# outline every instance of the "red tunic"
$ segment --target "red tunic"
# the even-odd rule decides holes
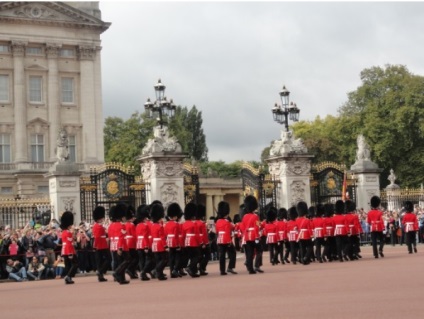
[[[374,210],[369,211],[367,217],[367,222],[370,226],[370,228],[371,232],[377,231],[375,232],[381,232],[384,230],[384,226],[383,215],[381,211],[376,209],[372,209]]]
[[[166,223],[164,227],[164,231],[166,239],[166,246],[170,248],[175,248],[180,247],[179,237],[180,235],[180,228],[179,223],[173,220],[171,220]]]
[[[334,235],[337,236],[344,236],[348,234],[348,226],[346,218],[346,217],[347,216],[339,214],[341,215],[335,215],[334,214],[333,219],[335,226]]]
[[[356,235],[360,234],[361,230],[361,226],[359,222],[359,218],[356,214],[352,213],[346,215],[346,219],[348,226],[348,231],[350,235]]]
[[[324,218],[322,217],[314,217],[312,221],[312,225],[314,232],[314,237],[317,238],[324,238],[326,234],[326,222]]]
[[[254,241],[259,238],[259,216],[253,213],[248,213],[244,215],[240,225],[240,228],[242,232],[244,241]]]
[[[195,221],[199,230],[199,244],[201,245],[205,245],[209,243],[207,228],[207,227],[206,223],[200,220],[197,220]]]
[[[272,222],[273,223],[266,223],[264,226],[263,231],[263,235],[266,236],[266,243],[269,244],[274,244],[278,242],[277,226],[276,223]]]
[[[296,222],[296,220],[291,220],[287,222],[287,226],[286,231],[287,231],[288,241],[292,242],[297,240],[298,236],[298,228]]]
[[[126,235],[125,237],[127,245],[129,249],[136,249],[136,229],[135,225],[131,222],[127,222],[125,223]]]
[[[221,218],[217,221],[215,226],[216,230],[217,238],[217,244],[228,244],[232,243],[232,239],[231,234],[234,228],[233,224],[226,219]]]
[[[326,230],[326,237],[333,237],[334,235],[334,229],[335,225],[334,222],[333,217],[325,217],[324,220],[325,220]]]
[[[61,254],[62,256],[75,255],[75,249],[73,245],[73,237],[72,233],[68,230],[67,229],[62,231],[62,237],[61,235],[62,241],[62,247]]]
[[[164,252],[165,250],[166,242],[164,230],[163,225],[159,223],[152,223],[149,225],[150,231],[150,233],[152,237],[152,242],[151,246],[152,252]]]
[[[137,239],[136,244],[136,249],[139,250],[149,249],[150,247],[150,243],[149,238],[150,234],[150,230],[147,223],[146,222],[142,222],[136,225],[136,235]]]
[[[125,234],[126,234],[125,225],[120,222],[115,222],[111,223],[108,229],[108,236],[110,240],[110,250],[112,251],[116,251],[122,249],[123,251],[127,251],[129,250],[127,244],[126,245]]]
[[[297,229],[299,230],[298,239],[299,240],[309,240],[312,238],[313,232],[312,224],[310,220],[308,218],[304,217],[298,217],[296,221]]]
[[[408,212],[403,216],[402,220],[402,224],[405,232],[409,232],[418,231],[419,229],[418,221],[417,216],[413,213]]]
[[[276,222],[277,234],[278,241],[283,241],[287,240],[287,234],[286,230],[287,226],[287,222],[283,220],[280,220]]]
[[[93,225],[92,232],[94,240],[94,241],[93,245],[95,249],[100,250],[104,249],[108,249],[109,247],[107,240],[106,230],[105,229],[102,224],[96,223]]]
[[[189,221],[185,221],[182,225],[182,233],[185,247],[198,247],[199,245],[199,231],[195,221],[191,220],[187,220]]]

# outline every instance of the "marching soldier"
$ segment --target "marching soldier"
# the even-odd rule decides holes
[[[105,208],[102,206],[97,206],[93,212],[93,219],[95,222],[93,226],[92,231],[94,241],[93,246],[95,250],[95,257],[97,269],[97,276],[99,282],[104,282],[108,280],[104,276],[108,269],[111,261],[106,231],[103,225],[104,220],[105,216]]]
[[[266,244],[268,245],[268,249],[270,258],[270,262],[272,265],[276,265],[279,263],[278,258],[278,240],[277,225],[275,221],[277,216],[277,211],[275,207],[269,207],[269,208],[266,214],[266,221],[263,229],[263,233],[266,238]]]
[[[218,219],[215,226],[217,235],[217,242],[219,254],[219,258],[220,272],[221,275],[227,275],[228,272],[234,274],[238,274],[234,271],[236,264],[236,250],[232,240],[232,234],[234,230],[234,226],[228,219],[230,211],[229,205],[226,201],[221,201],[218,205],[217,215]],[[226,271],[225,265],[225,261],[227,252],[229,259],[229,263]]]
[[[138,256],[136,248],[136,227],[134,224],[135,217],[134,214],[133,207],[129,206],[126,212],[126,219],[125,228],[126,232],[125,237],[126,243],[128,247],[130,260],[126,271],[128,275],[129,275],[131,279],[138,279],[136,269],[138,262]]]
[[[325,213],[324,207],[321,203],[316,206],[316,214],[312,221],[312,225],[314,233],[315,241],[315,253],[317,260],[321,263],[326,260],[324,255],[322,249],[325,245],[325,229],[326,227],[325,220],[323,217],[324,211]]]
[[[409,254],[412,254],[412,246],[414,251],[416,254],[417,252],[416,241],[416,234],[419,229],[417,216],[413,213],[413,206],[412,202],[408,201],[404,202],[404,207],[406,211],[402,219],[402,223],[404,230],[406,238],[406,242]]]
[[[199,240],[200,238],[199,229],[195,220],[196,216],[197,205],[191,202],[185,206],[184,213],[185,222],[182,225],[182,233],[183,237],[186,256],[189,261],[187,270],[189,275],[193,278],[199,277],[197,266],[199,258]]]
[[[143,281],[147,281],[151,279],[146,275],[154,269],[154,263],[152,259],[152,255],[150,253],[150,245],[149,212],[149,207],[146,205],[140,205],[137,209],[137,215],[136,238],[137,236],[136,249],[138,254],[139,268],[141,273],[140,278]]]
[[[371,209],[368,213],[367,218],[367,222],[370,226],[372,246],[373,246],[373,253],[375,258],[379,258],[379,256],[384,257],[383,251],[384,243],[384,235],[383,237],[384,225],[383,216],[382,212],[378,209],[380,205],[381,201],[378,196],[373,196],[370,201],[371,203]],[[379,246],[377,251],[377,241],[379,242]]]
[[[78,261],[75,250],[73,240],[73,232],[72,230],[74,221],[73,212],[65,211],[62,215],[60,221],[60,227],[62,230],[62,249],[61,254],[64,258],[65,264],[65,274],[66,272],[65,280],[65,284],[74,284],[74,281],[71,279],[75,276],[78,266]]]
[[[298,234],[297,240],[299,244],[300,254],[300,258],[301,262],[305,265],[309,265],[312,252],[312,227],[311,220],[307,216],[309,212],[306,202],[300,201],[297,205],[297,211],[299,215],[296,221],[297,228],[299,233]]]
[[[352,200],[347,200],[345,203],[346,218],[348,226],[348,232],[349,236],[348,239],[349,243],[348,248],[348,255],[351,260],[361,258],[359,252],[360,254],[360,241],[359,234],[363,231],[360,224],[358,215],[355,214],[356,209],[356,205]]]
[[[151,208],[151,213],[152,222],[149,226],[152,239],[151,244],[151,250],[154,256],[156,266],[155,270],[157,279],[160,280],[166,280],[167,278],[164,273],[164,269],[167,263],[167,259],[166,242],[164,230],[163,226],[164,210],[163,206],[159,204],[154,204]]]
[[[344,203],[341,199],[335,202],[335,214],[333,217],[335,228],[334,233],[336,244],[338,260],[343,263],[343,259],[347,261],[348,257],[346,256],[347,238],[348,230],[348,226],[344,212],[345,206],[344,208]]]
[[[293,206],[289,209],[288,214],[288,219],[286,231],[287,231],[288,242],[290,246],[290,248],[291,262],[295,265],[296,265],[298,258],[298,240],[297,242],[298,234],[298,229],[296,221],[298,214],[295,206]]]
[[[179,241],[180,233],[180,225],[177,220],[182,214],[181,208],[178,203],[173,203],[168,206],[167,210],[167,214],[169,221],[165,224],[164,229],[166,240],[166,244],[170,253],[168,258],[169,262],[170,274],[171,278],[177,278],[182,276],[179,273],[181,252],[180,239]]]
[[[199,231],[199,240],[200,238],[199,247],[199,274],[202,276],[208,275],[206,268],[209,261],[210,255],[210,251],[209,240],[206,222],[205,223],[206,213],[206,207],[201,204],[197,205],[196,219],[196,223],[198,227]]]

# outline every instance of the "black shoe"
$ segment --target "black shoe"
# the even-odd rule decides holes
[[[74,284],[74,282],[70,277],[66,276],[65,279],[65,284]]]
[[[284,260],[286,263],[290,263],[290,260],[288,258],[284,258]]]
[[[237,274],[236,270],[235,272],[234,269],[229,268],[228,267],[227,272],[233,274]]]
[[[120,286],[121,285],[125,285],[130,283],[130,281],[124,279],[124,280],[119,281]]]
[[[193,273],[189,268],[187,271],[188,275],[190,275],[190,277],[195,278],[200,277],[200,275],[196,273]]]
[[[180,269],[182,270],[178,270],[180,271],[178,272],[180,276],[180,277],[185,276],[187,276],[187,274],[184,270]]]
[[[170,275],[171,278],[179,278],[180,276],[176,270],[173,270]]]
[[[255,271],[259,273],[264,273],[264,271],[259,268],[255,268]]]
[[[118,282],[119,281],[117,276],[115,273],[113,274],[114,282]]]
[[[348,261],[349,260],[348,256],[344,255],[343,257],[345,261]]]
[[[221,272],[220,275],[227,275],[227,273],[225,272]]]
[[[418,248],[414,247],[414,253],[417,253],[417,249]]]
[[[167,280],[167,277],[163,275],[160,275],[156,278],[161,281],[166,280]]]
[[[142,273],[141,276],[140,280],[143,281],[148,281],[151,279],[144,273]]]
[[[98,280],[100,282],[105,282],[108,280],[102,276],[101,278],[99,275]]]
[[[127,270],[126,272],[130,277],[130,279],[139,279],[139,278],[136,273],[134,273],[131,271]]]
[[[200,276],[205,276],[209,274],[204,270],[200,270],[199,274],[200,272]]]
[[[380,251],[379,254],[383,259],[384,255],[382,251]]]
[[[256,274],[258,273],[254,270],[252,270],[248,272],[250,273],[248,274]]]

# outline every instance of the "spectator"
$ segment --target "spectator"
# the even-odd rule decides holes
[[[50,264],[49,258],[46,256],[45,256],[42,263],[44,267],[44,278],[46,279],[51,278],[55,278],[55,271],[54,267],[55,259],[52,264],[51,262]]]
[[[8,251],[9,249],[9,255],[15,257],[18,255],[19,245],[18,247],[17,240],[15,238],[11,238],[11,243],[9,245]]]
[[[39,262],[38,258],[35,255],[32,259],[31,263],[29,264],[27,276],[35,280],[40,280],[41,277],[43,273],[44,268],[45,268],[43,264]]]
[[[55,241],[57,240],[57,235],[49,226],[42,231],[42,236],[38,239],[37,243],[40,248],[45,251],[45,255],[48,259],[49,266],[53,266],[54,263],[56,258],[55,257],[55,253],[54,251],[56,247],[56,245]]]
[[[65,267],[65,265],[64,260],[62,256],[58,255],[56,260],[54,264],[55,270],[56,279],[60,279],[63,278]]]
[[[19,282],[28,280],[26,270],[22,263],[18,261],[14,261],[11,259],[7,259],[6,271],[7,271],[9,275],[9,279],[12,279]]]

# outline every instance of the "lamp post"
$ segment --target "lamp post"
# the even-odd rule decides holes
[[[154,86],[156,96],[156,100],[152,103],[149,97],[144,105],[149,118],[156,118],[161,128],[168,123],[163,117],[171,118],[175,115],[176,105],[174,104],[172,98],[168,101],[165,95],[165,91],[166,87],[161,81],[159,78],[158,82]]]
[[[274,120],[280,124],[284,124],[285,130],[287,132],[289,131],[288,122],[289,119],[295,122],[299,121],[299,114],[300,110],[297,107],[296,103],[290,102],[289,104],[289,97],[290,93],[284,85],[282,89],[279,93],[281,99],[282,105],[275,104],[272,110]]]

